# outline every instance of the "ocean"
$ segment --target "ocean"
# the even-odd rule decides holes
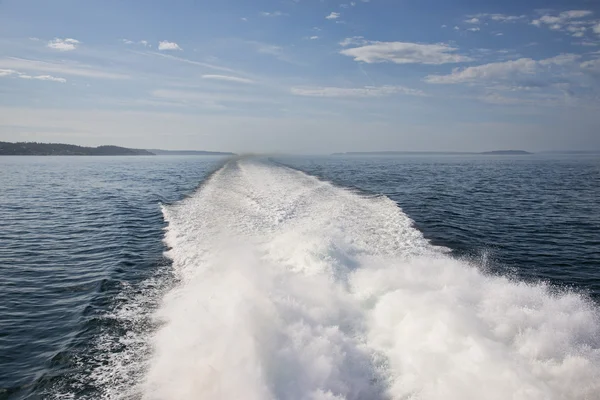
[[[186,156],[142,157],[0,157],[0,399],[317,399],[446,399],[599,399],[600,391],[600,159],[596,156],[527,155],[519,156],[438,155],[389,157],[359,156],[284,156],[237,158]]]

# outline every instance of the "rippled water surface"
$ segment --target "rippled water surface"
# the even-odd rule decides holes
[[[161,305],[164,294],[184,282],[202,281],[225,284],[211,276],[189,275],[220,253],[205,245],[229,227],[250,242],[263,241],[253,252],[270,250],[260,259],[299,269],[298,259],[319,258],[308,278],[324,263],[356,270],[364,261],[361,254],[377,257],[435,253],[437,247],[450,249],[452,256],[476,264],[483,270],[530,282],[548,281],[552,292],[574,291],[584,306],[587,296],[600,301],[600,160],[594,156],[446,157],[288,157],[231,163],[205,188],[193,191],[227,160],[216,157],[0,157],[0,399],[51,398],[152,398],[141,390],[123,391],[144,381],[157,382],[180,370],[165,371],[165,354],[175,354],[183,349],[170,347],[175,340],[161,341],[172,326],[185,326],[185,331],[201,330],[190,338],[177,335],[177,340],[191,345],[182,354],[192,354],[204,345],[194,338],[210,338],[200,322],[177,325],[180,311],[201,303],[201,297],[181,306],[189,291],[176,292]],[[368,375],[379,368],[370,366],[367,372],[339,370],[338,381],[371,382],[384,378]],[[288,166],[337,185],[361,190],[356,198],[326,187],[282,165]],[[384,194],[399,205],[408,223],[388,205],[371,201],[373,194]],[[292,398],[277,378],[264,384],[279,398]],[[183,391],[180,384],[171,398],[210,398],[207,392]],[[369,390],[371,398],[403,392],[391,384]],[[169,244],[175,264],[164,256],[166,217],[173,226]],[[306,282],[289,283],[290,276],[274,279],[293,294]],[[341,349],[353,357],[367,357],[345,338]],[[299,377],[316,368],[286,361]],[[598,347],[593,327],[588,327],[582,343]],[[338,330],[350,325],[354,336],[369,319],[357,317],[361,324],[339,323]],[[326,304],[350,303],[354,297],[330,299],[322,296]],[[331,391],[343,389],[323,378],[315,380]],[[323,339],[332,332],[319,325],[312,334]],[[242,300],[246,289],[223,286],[223,292],[239,293]],[[435,393],[425,383],[410,393]],[[166,327],[155,337],[160,325],[154,317],[157,309]],[[296,258],[287,259],[287,238]],[[600,364],[594,357],[588,370],[594,372]],[[317,240],[317,228],[331,233]],[[256,278],[262,282],[269,281],[271,273]],[[433,245],[430,249],[420,237],[421,233]],[[356,312],[342,307],[335,314]],[[156,359],[151,357],[153,346],[159,349]],[[220,300],[217,292],[205,301]],[[171,381],[186,378],[179,372]],[[328,211],[320,210],[319,204],[328,204]],[[348,271],[348,282],[358,278]],[[191,286],[201,292],[210,287]],[[329,242],[326,252],[318,246]],[[370,255],[369,243],[376,247]],[[349,237],[340,243],[339,235]]]
[[[57,386],[65,386],[64,392],[94,393],[97,383],[89,376],[108,362],[112,352],[122,352],[140,344],[125,345],[122,334],[144,329],[148,312],[136,297],[140,292],[153,290],[148,280],[167,263],[163,256],[163,229],[165,225],[159,203],[175,201],[194,190],[203,179],[221,163],[221,159],[198,157],[0,157],[0,398],[23,398],[32,395],[44,397]],[[156,285],[165,280],[161,276]],[[153,301],[149,296],[142,301]]]

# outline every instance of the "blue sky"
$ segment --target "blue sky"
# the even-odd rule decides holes
[[[600,149],[600,1],[408,1],[375,0],[335,1],[303,0],[275,1],[150,1],[0,0],[0,140],[62,142],[89,145],[111,144],[143,148],[198,149],[264,152],[321,153],[337,151],[410,150],[483,150],[517,148],[532,150],[575,149]]]

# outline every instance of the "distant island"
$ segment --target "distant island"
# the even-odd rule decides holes
[[[225,152],[195,151],[175,151],[152,149],[154,150],[135,149],[109,145],[94,147],[89,147],[66,144],[54,143],[20,142],[15,143],[7,142],[0,142],[0,156],[144,156],[167,155],[207,155],[230,156],[236,154]]]
[[[140,149],[133,149],[115,146],[109,146],[87,147],[74,145],[54,143],[20,142],[15,143],[5,142],[0,142],[0,155],[8,155],[21,156],[25,155],[34,156],[49,156],[53,155],[60,156],[109,156],[154,155],[153,153]]]
[[[424,151],[387,151],[365,152],[356,152],[334,153],[331,155],[336,156],[349,156],[372,155],[385,155],[389,156],[400,155],[529,155],[534,154],[529,152],[521,150],[495,150],[497,151],[479,152],[446,152]]]

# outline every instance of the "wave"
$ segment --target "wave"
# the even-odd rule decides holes
[[[593,399],[600,393],[600,319],[596,308],[583,296],[567,291],[559,293],[543,283],[531,284],[485,273],[474,263],[450,257],[446,249],[432,246],[396,204],[388,198],[367,196],[330,184],[290,168],[256,160],[233,160],[211,176],[197,192],[180,202],[162,207],[168,226],[165,236],[178,284],[166,294],[154,317],[162,324],[152,339],[153,351],[142,387],[143,399],[318,399]]]

